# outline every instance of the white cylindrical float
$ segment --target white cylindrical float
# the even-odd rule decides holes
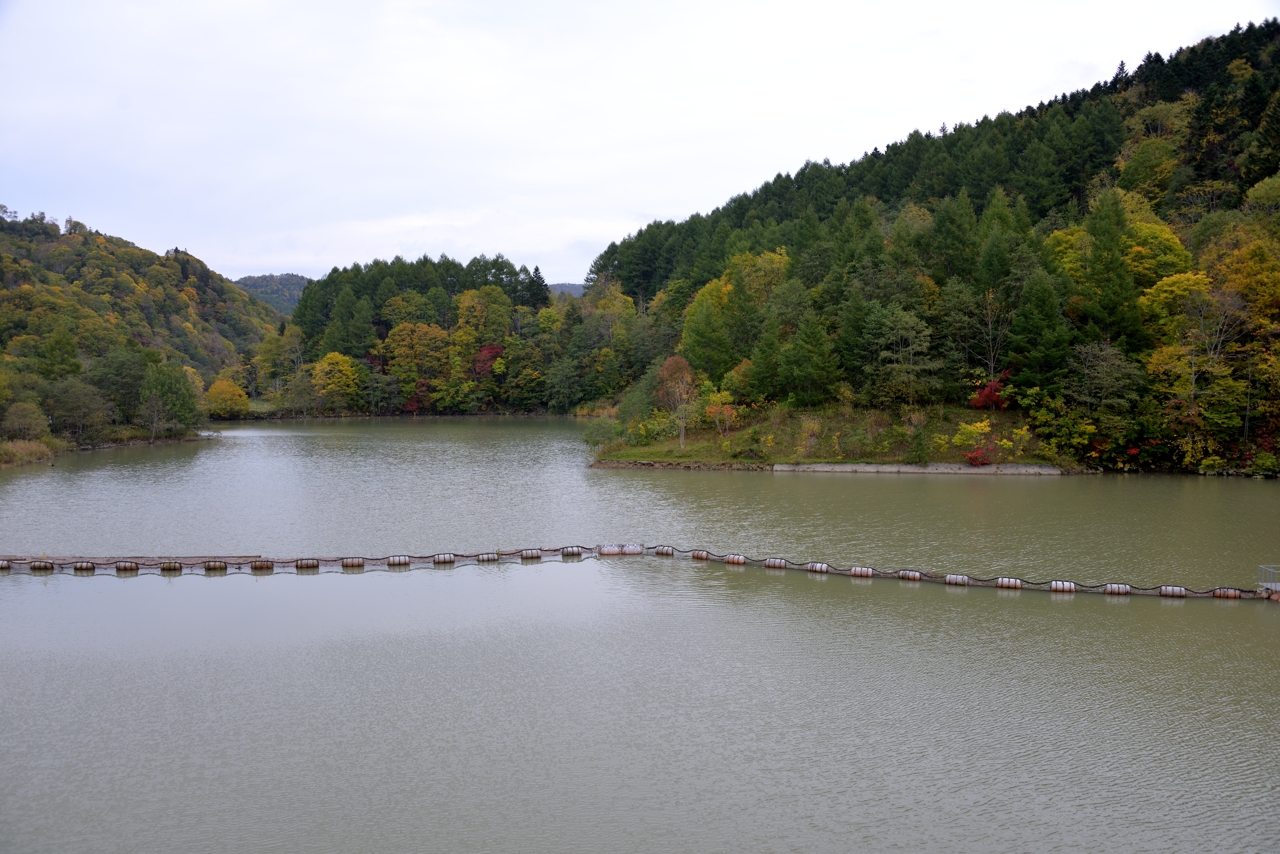
[[[1124,583],[1107,583],[1104,588],[1104,593],[1108,595],[1126,596],[1131,594],[1131,585]]]
[[[560,549],[561,556],[568,556],[573,557],[582,555],[582,548],[579,546],[571,546]]]
[[[202,563],[202,566],[206,573],[221,573],[227,571],[227,565],[225,561],[217,560],[207,560]]]
[[[1057,580],[1050,583],[1050,591],[1058,593],[1072,593],[1076,592],[1076,586],[1074,582]]]
[[[769,558],[765,560],[764,564],[766,568],[777,569],[787,569],[788,563],[785,559],[777,558]]]
[[[1018,578],[1008,577],[1000,577],[996,579],[996,586],[1000,588],[1011,589],[1022,589],[1022,580]]]
[[[674,547],[663,545],[655,547],[654,554],[660,556],[674,556]]]
[[[499,561],[499,554],[495,553],[480,553],[476,558],[477,562],[495,562]]]
[[[869,578],[874,577],[874,569],[870,567],[865,567],[855,566],[850,569],[850,575],[854,577],[862,577]]]
[[[274,571],[274,562],[266,559],[257,559],[250,562],[251,571],[256,572],[261,572],[265,573]]]
[[[32,573],[48,573],[54,571],[54,566],[53,562],[46,560],[31,560],[29,566]]]
[[[410,556],[404,555],[394,555],[387,558],[387,563],[389,567],[403,567],[412,565]]]
[[[117,573],[135,573],[139,571],[139,567],[137,563],[133,561],[117,561],[115,564],[115,569]]]
[[[1215,598],[1237,599],[1241,598],[1241,590],[1234,588],[1226,588],[1220,587],[1214,589],[1213,594]]]
[[[944,579],[946,584],[958,586],[968,586],[970,582],[968,575],[958,574],[947,574]]]
[[[744,565],[746,561],[745,556],[738,554],[729,554],[724,559],[726,564],[740,565]]]
[[[542,554],[541,549],[525,549],[521,551],[520,556],[522,560],[541,560]]]
[[[809,562],[806,566],[807,571],[817,573],[829,573],[831,569],[829,565],[823,562],[813,561],[815,562]]]
[[[319,568],[320,563],[318,559],[297,559],[294,564],[296,570],[315,570]]]
[[[901,570],[897,573],[900,580],[911,581],[921,581],[921,574],[919,571],[909,570]]]
[[[432,564],[451,564],[455,562],[455,555],[452,553],[440,553],[432,556]]]
[[[160,562],[159,567],[162,573],[170,573],[181,572],[183,569],[183,565],[180,561],[167,560]]]
[[[1185,587],[1179,586],[1165,585],[1160,587],[1160,596],[1165,597],[1180,598],[1184,598],[1188,595]]]
[[[365,562],[362,557],[349,557],[341,559],[340,564],[343,569],[363,569]]]
[[[621,546],[621,555],[644,555],[644,546],[640,544],[633,544],[625,544]]]
[[[91,561],[77,561],[73,563],[73,570],[78,573],[92,573],[96,571],[96,564]]]
[[[691,559],[705,561],[710,559],[710,553],[704,550],[693,550],[690,555]]]
[[[615,544],[603,544],[596,547],[597,554],[603,556],[613,556],[622,554],[622,550],[620,546]]]

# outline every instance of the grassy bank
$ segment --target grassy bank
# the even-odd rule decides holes
[[[152,441],[149,431],[141,428],[122,427],[112,430],[109,436],[99,437],[92,443],[79,444],[52,436],[45,436],[37,440],[14,439],[0,442],[0,468],[47,462],[65,453],[83,450],[94,450],[137,445],[192,441],[202,437],[194,430],[180,434],[159,437]]]
[[[1034,438],[1020,413],[934,406],[908,409],[900,412],[842,407],[798,411],[779,406],[761,410],[746,410],[726,433],[709,424],[689,427],[683,449],[674,435],[641,444],[621,438],[598,447],[597,459],[613,461],[655,461],[723,465],[754,463],[808,463],[847,462],[923,464],[933,462],[983,465],[991,463],[1059,464]]]

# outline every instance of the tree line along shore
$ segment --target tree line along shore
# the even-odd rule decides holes
[[[395,259],[338,267],[305,286],[287,317],[181,250],[156,254],[74,222],[0,212],[1,464],[58,448],[184,436],[207,420],[284,416],[553,412],[595,415],[587,435],[602,459],[840,461],[1036,462],[1093,469],[1276,473],[1280,412],[1280,24],[1274,18],[1117,71],[1111,80],[1019,110],[911,136],[844,164],[809,163],[705,214],[651,224],[607,247],[592,264],[582,297],[550,292],[541,273],[503,257]]]

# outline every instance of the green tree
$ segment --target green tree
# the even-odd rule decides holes
[[[57,380],[81,373],[82,367],[77,357],[78,349],[75,339],[65,327],[59,325],[53,332],[45,337],[41,344],[38,371],[40,375],[49,380]]]
[[[4,419],[0,427],[4,434],[10,438],[29,440],[39,439],[49,433],[48,418],[40,408],[31,402],[19,401],[9,406]]]
[[[780,385],[783,392],[791,395],[799,406],[815,406],[829,400],[834,386],[839,377],[839,367],[834,347],[821,322],[814,312],[809,312],[802,319],[796,334],[782,349],[778,359],[778,370]]]
[[[190,429],[198,422],[199,416],[197,392],[181,366],[168,363],[149,364],[140,391],[139,415],[145,425],[150,429],[152,442],[166,424],[172,423]]]
[[[1060,391],[1073,333],[1061,310],[1061,301],[1047,274],[1042,273],[1027,280],[1009,335],[1009,347],[1013,369],[1012,380],[1015,386],[1022,388],[1040,387],[1048,394],[1056,396]]]
[[[868,319],[867,336],[876,360],[868,366],[874,395],[881,403],[904,402],[910,405],[925,397],[937,382],[932,373],[939,367],[939,362],[930,356],[931,331],[926,323],[914,314],[895,305],[884,308],[877,308]]]
[[[336,352],[356,358],[363,357],[377,342],[372,324],[373,308],[368,298],[357,299],[348,285],[337,296],[329,321],[319,345],[319,351],[326,353]]]
[[[750,368],[747,379],[751,395],[758,400],[772,400],[778,396],[779,385],[779,358],[781,346],[777,320],[770,317],[765,323],[763,330],[752,351]]]
[[[723,279],[717,279],[704,286],[695,297],[687,312],[679,351],[693,369],[703,372],[715,383],[736,363],[734,356],[736,348],[730,339],[724,316],[724,307],[729,287]]]
[[[103,355],[91,362],[87,379],[104,394],[114,405],[121,421],[130,424],[135,418],[141,399],[141,390],[146,374],[148,364],[160,362],[161,354],[157,351],[143,349],[137,346],[113,346]]]
[[[54,430],[67,436],[77,443],[86,443],[98,438],[112,416],[112,406],[96,388],[75,377],[67,377],[55,383],[50,390],[47,405]]]
[[[1138,306],[1139,295],[1128,262],[1129,247],[1126,238],[1126,218],[1119,196],[1114,190],[1107,190],[1099,195],[1094,209],[1084,223],[1091,242],[1087,260],[1086,287],[1086,315],[1096,326],[1102,336],[1123,350],[1134,351],[1143,345],[1144,337]]]
[[[361,402],[361,379],[354,360],[340,352],[330,352],[317,362],[312,369],[312,383],[319,408],[332,413],[341,414],[358,409]]]

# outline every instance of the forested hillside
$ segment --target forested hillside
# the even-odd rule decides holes
[[[22,220],[0,205],[0,407],[6,437],[32,443],[52,432],[75,442],[92,442],[186,430],[197,421],[203,385],[225,367],[238,365],[282,319],[274,309],[254,299],[186,252],[174,250],[161,256],[68,219],[64,227],[38,213]]]
[[[311,280],[303,275],[287,274],[272,274],[241,277],[234,282],[248,293],[267,303],[281,313],[291,314],[304,288]]]
[[[683,222],[656,222],[606,249],[593,264],[584,297],[548,296],[540,276],[503,259],[376,262],[333,271],[306,289],[284,338],[267,345],[297,354],[259,371],[257,394],[271,388],[294,409],[457,412],[620,407],[615,439],[642,444],[693,426],[749,421],[772,407],[875,407],[912,426],[922,447],[930,405],[1018,410],[1035,426],[1042,456],[1103,467],[1275,468],[1274,444],[1280,425],[1280,94],[1280,23],[1271,19],[1163,56],[1150,53],[1136,70],[1023,110],[911,136],[846,164],[813,163]],[[673,396],[672,382],[695,391]]]

